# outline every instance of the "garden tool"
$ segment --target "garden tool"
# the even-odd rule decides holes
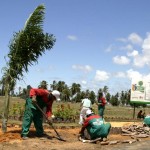
[[[54,127],[52,123],[48,118],[41,108],[39,106],[37,103],[34,103],[36,107],[40,110],[46,119],[48,124],[51,126],[57,135],[57,139],[63,141],[67,141],[62,138],[61,137]]]

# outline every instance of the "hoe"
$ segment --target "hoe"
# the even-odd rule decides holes
[[[39,109],[46,119],[48,124],[51,126],[57,135],[57,139],[63,141],[67,141],[62,138],[61,137],[54,127],[52,123],[48,118],[41,108],[39,107],[37,103],[35,103],[36,107]]]

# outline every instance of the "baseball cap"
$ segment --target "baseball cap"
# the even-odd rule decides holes
[[[53,92],[52,90],[52,94],[55,96],[57,101],[60,101],[60,92],[56,90],[54,90]]]
[[[86,116],[87,115],[93,114],[93,113],[89,108],[86,112]]]

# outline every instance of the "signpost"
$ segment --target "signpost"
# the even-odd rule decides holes
[[[149,80],[147,79],[132,79],[131,89],[131,93],[130,102],[134,104],[134,108],[133,119],[135,115],[135,106],[136,102],[138,104],[150,104],[150,78]]]

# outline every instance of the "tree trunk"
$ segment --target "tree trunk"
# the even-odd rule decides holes
[[[9,108],[10,94],[9,92],[10,92],[9,84],[7,83],[5,90],[5,96],[4,105],[3,116],[2,127],[2,131],[3,133],[7,132],[7,124],[8,120]]]

